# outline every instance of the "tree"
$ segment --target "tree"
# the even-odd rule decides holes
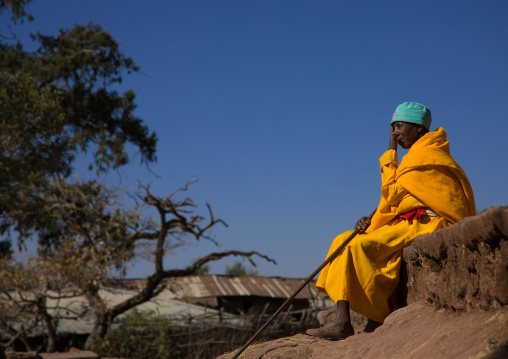
[[[66,177],[72,172],[72,165],[78,155],[91,152],[93,160],[89,167],[98,173],[118,168],[130,161],[125,145],[130,142],[140,150],[142,163],[147,164],[156,161],[156,150],[157,136],[149,131],[143,121],[134,115],[135,105],[135,93],[130,89],[120,95],[112,88],[122,82],[122,76],[139,70],[131,58],[122,54],[115,39],[98,25],[88,24],[60,30],[57,36],[48,36],[38,33],[31,36],[40,46],[35,52],[24,52],[22,43],[12,37],[0,36],[0,64],[1,72],[0,93],[0,125],[7,130],[0,133],[0,154],[11,172],[0,182],[0,235],[7,240],[17,236],[21,241],[45,226],[39,201],[50,178],[55,175]],[[0,1],[0,10],[11,10],[13,21],[30,17],[25,8],[29,0]],[[31,150],[10,160],[14,145]],[[27,131],[19,124],[27,124],[35,131]],[[13,89],[18,92],[17,96],[11,95]],[[15,236],[9,233],[10,228],[16,232]],[[34,129],[43,129],[42,135]]]
[[[69,301],[78,299],[80,293],[74,289],[62,285],[59,277],[52,276],[52,271],[41,258],[33,258],[23,264],[4,258],[0,263],[0,275],[2,279],[0,286],[0,325],[4,331],[10,334],[12,338],[5,346],[9,346],[11,342],[18,340],[22,342],[27,350],[33,350],[29,339],[31,331],[39,327],[46,328],[47,341],[44,346],[47,352],[54,352],[57,339],[57,329],[59,321],[63,319],[76,319],[81,317],[87,312],[87,308],[68,306]]]
[[[12,225],[10,219],[16,218],[19,225],[16,229],[21,238],[27,237],[26,229],[33,225],[33,216],[40,204],[38,197],[42,187],[47,183],[47,177],[52,174],[59,173],[68,174],[67,164],[71,156],[69,152],[69,136],[65,128],[65,116],[57,100],[58,95],[56,91],[46,88],[34,86],[32,77],[18,73],[12,75],[0,71],[0,125],[2,129],[0,136],[0,165],[3,170],[0,179],[0,213],[5,216],[0,221],[0,234],[4,235]],[[3,253],[9,250],[10,240],[4,240]]]
[[[208,203],[208,220],[195,212],[196,206],[190,198],[177,199],[194,180],[165,197],[152,195],[149,185],[141,185],[135,196],[137,203],[133,209],[128,209],[121,203],[118,189],[105,187],[99,180],[70,181],[74,160],[83,153],[91,153],[93,159],[88,168],[98,175],[126,164],[129,158],[125,145],[131,143],[139,149],[143,166],[155,161],[157,137],[135,114],[135,93],[129,90],[120,95],[113,89],[121,83],[123,74],[139,71],[132,59],[120,53],[116,40],[98,25],[88,24],[60,30],[57,36],[32,35],[39,47],[34,53],[25,52],[19,40],[0,35],[0,155],[0,163],[5,174],[0,180],[0,239],[1,278],[11,278],[0,285],[0,308],[5,315],[0,317],[4,326],[9,327],[15,337],[22,339],[25,331],[9,324],[23,316],[30,325],[45,325],[48,335],[47,350],[53,350],[59,320],[69,315],[77,318],[84,314],[80,311],[63,311],[59,304],[64,298],[83,296],[94,315],[94,327],[85,345],[90,349],[106,334],[113,318],[157,296],[164,288],[163,280],[169,277],[190,275],[206,269],[208,263],[231,255],[249,258],[257,256],[276,263],[271,259],[257,252],[227,251],[208,254],[183,269],[165,269],[164,262],[169,250],[191,238],[215,241],[209,235],[210,229],[225,222],[215,218]],[[101,296],[101,290],[116,283],[124,277],[126,266],[141,255],[154,263],[153,271],[139,292],[121,303],[111,305]],[[24,264],[13,257],[10,243],[17,238],[20,245],[35,234],[39,240],[38,255]],[[0,0],[0,10],[11,10],[13,21],[31,19],[25,7],[31,0]],[[157,217],[145,216],[145,211],[154,211]]]
[[[244,275],[253,276],[258,275],[258,271],[252,267],[249,269],[246,268],[241,261],[236,261],[230,266],[226,266],[225,270],[225,274],[227,275],[236,276]]]
[[[6,9],[11,13],[11,20],[13,21],[27,19],[32,22],[33,17],[27,12],[25,6],[33,0],[0,0],[0,13]]]
[[[198,270],[196,270],[195,274],[202,275],[206,275],[210,273],[210,266],[206,264],[206,265],[201,266]],[[194,264],[199,258],[197,259],[195,259],[192,263]]]
[[[93,348],[99,339],[105,336],[113,319],[119,315],[155,297],[165,288],[163,280],[169,277],[184,276],[198,273],[208,263],[231,255],[248,258],[258,256],[274,263],[275,261],[257,252],[228,251],[213,253],[198,259],[184,269],[164,269],[164,259],[169,251],[190,238],[215,241],[208,234],[209,230],[218,224],[227,225],[221,220],[214,217],[211,207],[207,205],[209,220],[195,213],[196,204],[189,198],[177,199],[178,195],[187,190],[193,180],[162,199],[152,194],[149,186],[140,185],[140,190],[136,195],[138,204],[135,210],[123,210],[120,205],[117,191],[109,190],[99,183],[94,181],[69,183],[65,181],[55,181],[46,193],[44,209],[48,217],[47,222],[51,223],[46,234],[53,239],[40,249],[37,262],[45,278],[51,278],[52,282],[51,288],[66,288],[75,295],[83,295],[95,317],[94,328],[86,343],[86,348]],[[122,302],[112,306],[101,296],[101,289],[113,286],[120,280],[127,264],[134,258],[142,255],[154,264],[154,272],[147,277],[143,288],[136,294]],[[143,215],[143,209],[154,208],[157,214],[156,219]],[[54,323],[55,319],[47,322]]]

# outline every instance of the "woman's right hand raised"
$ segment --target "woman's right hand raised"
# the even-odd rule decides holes
[[[395,132],[395,126],[391,126],[390,129],[390,137],[388,149],[392,149],[396,151],[397,151],[397,135]]]

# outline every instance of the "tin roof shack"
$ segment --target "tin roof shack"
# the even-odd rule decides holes
[[[219,311],[237,315],[249,315],[270,314],[276,311],[299,287],[305,279],[273,277],[251,276],[203,275],[168,278],[165,282],[166,289],[173,294],[173,299],[214,309]],[[327,296],[315,288],[315,282],[312,282],[301,291],[290,304],[288,310],[295,313],[306,309],[317,310],[328,308],[333,304]],[[134,289],[142,284],[142,280],[128,280],[123,283]]]
[[[246,276],[197,275],[167,279],[164,283],[165,287],[157,296],[135,308],[139,313],[151,313],[167,319],[171,326],[180,328],[179,332],[174,334],[174,341],[187,351],[191,348],[202,350],[217,350],[217,355],[229,349],[233,345],[241,345],[279,308],[281,304],[299,288],[304,279]],[[307,328],[319,325],[316,316],[316,312],[333,304],[324,294],[316,290],[315,283],[311,284],[303,289],[286,310],[280,314],[259,339],[267,339],[291,335],[302,332]],[[60,298],[57,292],[50,297],[59,298],[48,300],[48,313],[58,319],[57,332],[61,350],[69,345],[83,341],[93,328],[94,322],[94,313],[89,309],[89,304],[83,296]],[[100,294],[110,307],[125,300],[138,293],[145,279],[121,280],[116,286],[102,289]],[[44,339],[46,328],[40,324],[29,331],[30,339],[40,342]],[[124,327],[123,319],[130,312],[126,312],[114,319],[111,324],[113,329]],[[12,335],[0,329],[0,337],[12,339]],[[21,317],[15,327],[23,328],[27,325]],[[71,318],[65,313],[82,313]]]

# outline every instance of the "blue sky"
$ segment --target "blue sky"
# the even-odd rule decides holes
[[[125,77],[121,90],[133,89],[137,94],[137,113],[158,136],[158,162],[151,167],[156,176],[139,164],[139,157],[132,153],[132,164],[103,180],[135,189],[138,181],[151,182],[154,193],[166,196],[196,175],[199,182],[191,186],[187,194],[204,210],[205,203],[210,203],[216,216],[226,220],[230,228],[217,228],[213,234],[220,247],[204,241],[180,249],[166,259],[167,268],[178,268],[209,252],[230,249],[255,250],[275,258],[278,266],[256,259],[260,275],[306,277],[321,264],[335,235],[352,228],[359,217],[369,214],[378,203],[380,182],[378,158],[387,149],[391,116],[396,106],[405,101],[418,101],[432,109],[433,118],[432,130],[441,126],[447,131],[452,155],[467,173],[474,190],[478,209],[507,204],[508,102],[508,1],[159,1],[35,0],[28,8],[36,20],[15,30],[22,36],[32,30],[54,35],[60,27],[69,28],[76,23],[96,22],[117,39],[122,51],[142,67],[140,73]],[[128,275],[138,278],[151,270],[146,264],[137,264]],[[221,273],[234,259],[212,263],[211,273]]]

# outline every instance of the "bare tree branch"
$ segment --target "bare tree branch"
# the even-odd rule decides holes
[[[189,186],[198,181],[194,178],[164,198],[151,193],[150,185],[139,185],[140,192],[135,193],[136,205],[134,210],[124,210],[118,203],[118,191],[106,188],[100,183],[93,181],[68,183],[60,179],[55,180],[45,199],[45,209],[53,225],[53,231],[49,233],[49,243],[42,247],[35,265],[46,282],[33,298],[23,298],[23,291],[17,291],[27,307],[18,307],[17,311],[29,309],[38,313],[36,318],[42,320],[51,332],[55,334],[59,319],[83,315],[79,310],[60,310],[60,300],[75,295],[83,295],[95,317],[93,329],[84,347],[90,348],[98,338],[103,337],[115,317],[159,295],[165,288],[164,279],[172,277],[178,277],[196,274],[205,264],[230,256],[238,256],[248,259],[255,267],[254,256],[275,264],[275,260],[256,251],[248,252],[233,250],[208,254],[183,269],[164,269],[164,263],[169,249],[184,244],[188,238],[198,240],[204,238],[218,244],[209,233],[218,224],[227,225],[222,219],[216,218],[210,205],[206,202],[207,218],[195,212],[198,206],[188,197],[177,198],[179,194],[188,190]],[[118,278],[111,269],[124,270],[131,261],[142,254],[154,265],[153,273],[147,277],[140,291],[124,301],[111,307],[99,291],[110,283],[118,282]],[[157,220],[143,215],[143,209],[154,209]],[[47,288],[65,288],[73,291],[50,292]],[[51,333],[49,340],[50,346],[54,345],[55,339]],[[57,303],[48,303],[49,298]]]
[[[272,259],[265,255],[258,253],[260,252],[254,251],[246,252],[234,250],[229,251],[216,253],[212,253],[204,257],[197,259],[191,266],[187,267],[187,270],[190,270],[193,274],[200,268],[207,263],[212,261],[216,261],[225,257],[230,256],[240,256],[248,259],[250,263],[254,266],[256,266],[255,262],[250,258],[253,256],[258,256],[276,265],[276,261]]]
[[[124,312],[155,297],[166,288],[162,284],[164,278],[179,277],[193,275],[204,265],[209,262],[216,261],[229,256],[238,256],[246,258],[255,266],[257,265],[251,259],[252,256],[257,256],[277,265],[276,261],[256,251],[246,252],[234,250],[212,253],[196,260],[193,264],[184,269],[173,269],[155,273],[148,278],[144,287],[139,293],[128,300],[117,305],[111,309],[111,314],[115,316]]]

